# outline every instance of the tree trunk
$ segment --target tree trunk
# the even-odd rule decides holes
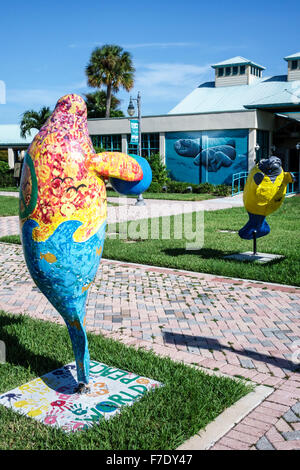
[[[107,85],[107,89],[106,104],[106,112],[105,117],[108,118],[110,117],[111,98],[112,89],[111,84]]]

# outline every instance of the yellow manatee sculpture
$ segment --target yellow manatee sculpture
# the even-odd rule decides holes
[[[239,236],[244,239],[253,239],[254,235],[258,238],[266,235],[271,231],[265,217],[278,209],[282,205],[287,189],[287,185],[294,181],[293,176],[288,172],[284,172],[281,166],[281,161],[278,157],[272,156],[270,158],[261,160],[250,172],[244,189],[243,198],[244,205],[249,215],[249,220],[245,226],[239,231]]]

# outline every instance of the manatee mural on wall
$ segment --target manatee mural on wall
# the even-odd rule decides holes
[[[214,184],[231,184],[233,174],[242,171],[247,171],[248,167],[248,130],[227,130],[222,131],[210,131],[166,133],[166,164],[172,178],[179,181],[184,181],[197,184],[198,183],[208,182]]]

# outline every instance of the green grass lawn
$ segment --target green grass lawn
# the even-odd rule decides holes
[[[145,264],[234,277],[258,280],[300,286],[300,197],[287,198],[279,210],[267,217],[271,230],[270,234],[257,240],[257,251],[285,255],[284,259],[274,261],[263,266],[256,263],[243,262],[223,259],[225,255],[239,252],[252,251],[252,241],[241,240],[237,233],[222,233],[218,230],[239,230],[247,220],[248,216],[244,208],[235,208],[223,210],[205,212],[204,241],[204,247],[197,251],[186,251],[186,240],[174,238],[174,221],[176,225],[178,221],[173,215],[170,219],[171,230],[169,239],[163,239],[160,233],[160,239],[138,239],[134,241],[130,237],[126,240],[106,238],[103,256],[106,258]],[[150,233],[151,220],[146,222],[147,234]],[[20,240],[6,237],[2,241],[15,242]],[[189,228],[196,229],[195,216]],[[108,230],[115,231],[115,227],[108,226]],[[139,221],[140,228],[144,222]]]
[[[91,358],[111,366],[160,381],[165,386],[148,393],[131,407],[125,407],[120,415],[94,425],[91,429],[71,434],[44,425],[32,419],[0,406],[0,449],[60,449],[137,450],[174,449],[213,420],[225,409],[252,390],[251,386],[244,381],[222,377],[211,376],[198,369],[174,362],[168,358],[160,358],[153,353],[128,347],[116,341],[98,335],[88,334]],[[8,391],[35,378],[73,361],[72,348],[66,328],[49,322],[35,320],[23,315],[11,315],[0,311],[0,337],[6,344],[6,363],[0,365],[0,393]]]
[[[252,241],[242,240],[237,233],[223,233],[218,230],[228,230],[237,231],[246,223],[248,216],[244,208],[235,208],[223,210],[205,212],[204,219],[204,247],[197,251],[186,251],[186,241],[182,239],[178,240],[174,239],[174,223],[178,224],[178,219],[171,217],[171,238],[166,240],[162,239],[154,240],[148,239],[138,240],[134,243],[128,243],[128,240],[111,239],[107,237],[104,248],[104,257],[114,259],[152,265],[234,277],[258,280],[300,286],[300,197],[286,198],[282,208],[266,218],[271,228],[270,234],[257,240],[257,251],[284,255],[285,258],[265,265],[254,263],[229,260],[224,259],[224,255],[241,252],[252,251]],[[196,219],[194,214],[192,228],[196,229]],[[148,233],[150,233],[150,221],[148,221]]]
[[[19,192],[19,188],[12,186],[10,187],[2,187],[1,186],[0,191],[13,192]]]
[[[0,196],[0,216],[11,216],[18,215],[19,207],[19,200],[17,197],[11,196]]]

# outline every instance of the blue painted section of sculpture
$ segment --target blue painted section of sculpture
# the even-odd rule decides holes
[[[259,238],[267,235],[270,231],[270,227],[267,221],[266,220],[265,216],[261,215],[248,213],[249,217],[249,219],[245,226],[239,231],[239,236],[244,239],[251,240],[253,239],[254,232],[256,232],[256,238]]]
[[[152,171],[150,166],[147,160],[140,156],[128,154],[135,159],[140,166],[143,172],[143,180],[135,182],[130,182],[122,180],[115,178],[110,178],[110,182],[114,190],[123,195],[137,195],[141,194],[147,190],[150,185],[152,181]]]
[[[22,240],[25,259],[30,273],[35,283],[55,308],[59,311],[66,323],[70,335],[78,371],[78,381],[88,384],[89,380],[89,358],[88,343],[84,325],[85,307],[89,285],[94,279],[100,262],[104,244],[106,224],[104,222],[96,234],[84,242],[75,242],[72,237],[82,222],[77,221],[68,221],[61,224],[45,242],[37,242],[33,240],[32,233],[34,228],[38,226],[37,222],[33,220],[27,220],[24,225],[22,231]]]

